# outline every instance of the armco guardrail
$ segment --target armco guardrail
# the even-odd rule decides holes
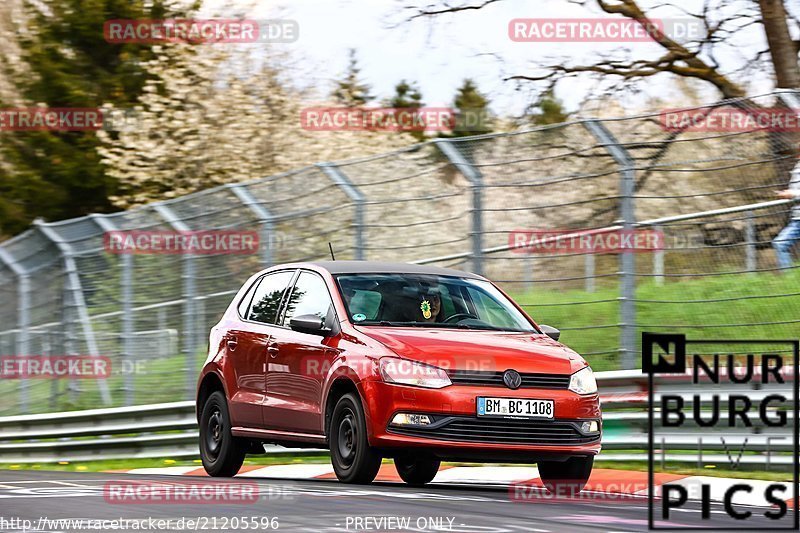
[[[0,421],[0,461],[22,463],[158,457],[184,457],[197,455],[197,425],[194,412],[194,403],[189,401],[140,406],[4,417]]]
[[[163,457],[196,457],[198,453],[197,424],[192,400],[141,406],[4,417],[0,418],[0,463],[29,463]],[[604,412],[604,431],[602,460],[639,461],[646,459],[648,414],[645,410],[648,397],[648,378],[638,370],[597,372]],[[717,461],[723,463],[736,458],[744,444],[748,452],[762,452],[761,455],[742,455],[739,459],[742,464],[791,465],[791,457],[783,454],[793,451],[792,425],[779,431],[775,427],[754,436],[747,428],[727,428],[724,432],[709,430],[700,435],[695,431],[687,430],[671,435],[666,455],[656,454],[657,461],[693,463]],[[714,394],[725,394],[725,385],[716,385],[693,391],[687,376],[657,376],[657,394],[672,393],[682,395],[690,406],[693,394],[698,394],[702,404],[709,402]],[[777,388],[754,390],[747,395],[754,400],[773,393],[792,394],[791,382]],[[276,446],[267,446],[266,453],[291,453],[297,451]],[[702,449],[698,450],[698,436],[703,438]],[[304,454],[322,451],[303,449]],[[753,418],[754,425],[759,426],[758,418]]]

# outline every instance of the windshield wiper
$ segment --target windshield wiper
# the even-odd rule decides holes
[[[375,325],[387,327],[425,327],[430,323],[424,323],[413,321],[403,322],[382,320],[378,321],[363,322],[357,323],[357,325],[368,326],[373,326]]]
[[[464,324],[455,324],[460,329],[484,330],[493,331],[511,332],[520,333],[526,333],[525,331],[516,329],[511,329],[507,328],[488,325]]]
[[[375,325],[389,327],[419,327],[423,328],[450,327],[456,327],[456,325],[436,323],[413,321],[394,321],[380,320],[382,321],[362,322],[357,325],[368,325],[366,326]]]
[[[453,323],[445,323],[410,321],[392,321],[382,320],[380,321],[361,322],[356,325],[369,326],[398,327],[438,328],[445,329],[480,330],[499,331],[521,333],[529,333],[522,330],[504,328],[488,325],[467,324]]]

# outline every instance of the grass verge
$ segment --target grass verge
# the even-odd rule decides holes
[[[769,471],[730,469],[715,467],[709,465],[705,468],[701,468],[669,465],[667,469],[660,472],[667,473],[685,475],[762,480],[771,481],[779,481],[792,482],[792,473],[787,471]],[[598,461],[594,463],[594,468],[639,471],[647,471],[647,463],[636,461],[627,462],[613,461]]]

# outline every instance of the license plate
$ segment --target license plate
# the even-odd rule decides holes
[[[539,418],[554,419],[554,400],[528,399],[498,398],[480,397],[477,400],[477,416],[491,416],[525,418]]]

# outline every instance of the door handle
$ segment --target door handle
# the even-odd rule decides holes
[[[267,346],[267,351],[270,357],[273,358],[277,356],[279,351],[279,350],[278,346],[274,343],[270,342]]]
[[[234,351],[238,345],[238,341],[237,341],[236,337],[228,337],[226,341],[226,344],[229,350]]]

